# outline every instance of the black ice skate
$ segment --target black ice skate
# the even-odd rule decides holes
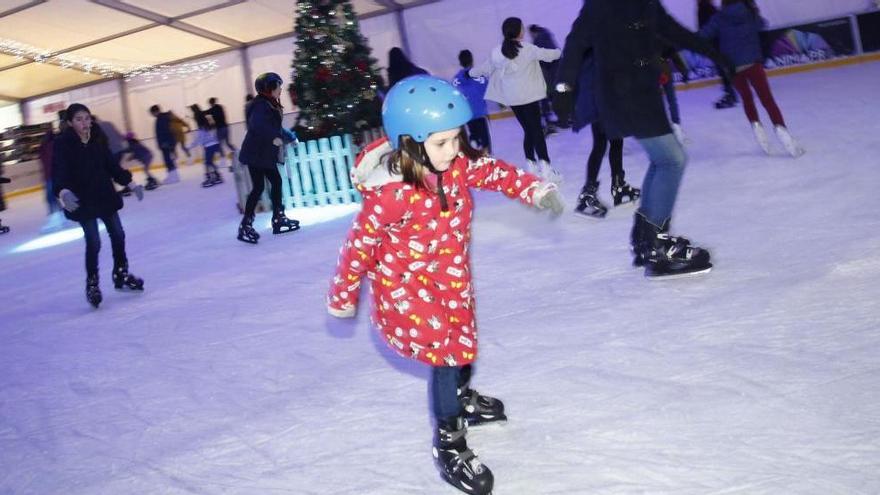
[[[468,426],[474,426],[496,422],[507,422],[503,401],[495,398],[479,394],[477,391],[470,388],[470,383],[472,372],[472,365],[467,365],[462,367],[457,388],[457,395],[463,411],[462,414]]]
[[[633,203],[637,201],[640,197],[641,190],[630,186],[625,180],[623,176],[617,176],[612,178],[611,192],[614,206],[618,206],[622,204]]]
[[[669,227],[669,220],[665,221],[662,226],[658,227],[651,224],[641,213],[636,212],[632,235],[634,259],[633,266],[645,266],[645,276],[649,278],[671,278],[708,272],[712,267],[710,260],[710,253],[704,249],[692,246],[687,238],[673,236],[668,233]]]
[[[733,107],[737,105],[737,99],[734,93],[730,92],[724,95],[723,97],[716,101],[714,105],[716,109],[724,109]]]
[[[148,177],[145,185],[144,188],[149,191],[149,190],[153,190],[159,187],[159,183],[158,182],[155,178],[151,176],[152,177]]]
[[[205,179],[201,182],[201,187],[206,188],[211,187],[217,184],[214,179],[213,173],[211,172],[210,172],[205,174]]]
[[[0,221],[0,234],[5,234],[9,232],[10,231],[10,227],[2,225],[2,221]]]
[[[144,287],[144,280],[129,273],[127,265],[119,265],[114,268],[112,275],[114,286],[117,290],[124,290],[143,291]]]
[[[601,219],[606,216],[608,209],[597,197],[597,193],[599,182],[591,182],[584,187],[578,197],[575,213],[585,217]]]
[[[219,171],[216,171],[211,174],[213,174],[212,181],[213,181],[213,185],[222,184],[224,181]]]
[[[482,464],[474,452],[468,448],[466,440],[467,425],[462,417],[455,417],[438,421],[434,443],[433,454],[439,471],[444,480],[463,492],[472,495],[487,495],[491,494],[494,482],[494,478],[490,469]]]
[[[132,191],[128,186],[124,186],[122,190],[119,191],[119,195],[123,197],[127,197],[132,195]]]
[[[259,233],[252,226],[254,218],[253,216],[245,216],[240,224],[238,232],[238,240],[256,245],[260,237]]]
[[[283,210],[282,211],[278,211],[273,214],[272,222],[273,234],[280,234],[294,231],[300,228],[298,220],[287,218]]]
[[[102,294],[99,287],[99,280],[97,275],[91,275],[87,277],[86,288],[86,296],[87,300],[94,308],[98,308],[98,307],[102,301]]]

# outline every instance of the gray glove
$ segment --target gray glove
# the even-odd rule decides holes
[[[59,194],[59,201],[64,209],[69,212],[75,212],[79,207],[79,199],[73,192],[68,189],[62,189]]]
[[[561,196],[558,190],[552,189],[545,194],[541,199],[538,206],[542,209],[547,209],[551,210],[553,216],[556,217],[562,214],[564,210],[564,204]]]
[[[144,196],[144,188],[143,186],[132,181],[127,186],[134,194],[137,197],[138,201],[142,201]]]

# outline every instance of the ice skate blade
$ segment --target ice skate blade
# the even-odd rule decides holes
[[[273,230],[273,234],[276,235],[288,233],[296,231],[300,229],[300,228],[299,224],[294,227],[288,228],[282,228],[275,230]]]
[[[707,267],[702,269],[686,272],[666,275],[660,274],[652,274],[646,269],[644,277],[651,280],[671,280],[675,279],[688,278],[696,276],[710,272],[713,269],[711,264]]]
[[[465,420],[469,429],[489,430],[497,428],[505,428],[508,422],[508,418],[506,416],[502,419],[495,420],[491,421],[482,421],[475,423]]]
[[[236,238],[238,240],[245,243],[252,244],[256,245],[258,243],[258,239],[250,239],[240,236]]]
[[[576,210],[572,213],[577,217],[589,220],[603,220],[607,216],[607,212],[600,215],[592,215],[588,213],[584,212],[576,211]]]

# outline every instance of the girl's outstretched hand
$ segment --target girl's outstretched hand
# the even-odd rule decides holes
[[[557,217],[563,213],[564,209],[564,201],[556,185],[552,183],[545,182],[535,194],[535,198],[538,208],[543,209],[549,209],[553,217]]]

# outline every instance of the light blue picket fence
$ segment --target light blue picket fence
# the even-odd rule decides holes
[[[348,134],[343,136],[334,136],[287,146],[287,151],[284,165],[279,167],[282,176],[284,207],[302,207],[359,202],[361,197],[351,183],[349,173],[354,164],[354,159],[358,150],[352,141],[352,136]]]
[[[356,154],[360,151],[358,146],[353,143],[352,135],[348,134],[341,136],[334,136],[287,146],[285,161],[280,168],[283,186],[283,200],[286,208],[293,207],[303,207],[360,202],[362,198],[351,182],[349,173],[353,166]],[[385,135],[381,127],[363,131],[360,135],[362,143],[367,144]]]

